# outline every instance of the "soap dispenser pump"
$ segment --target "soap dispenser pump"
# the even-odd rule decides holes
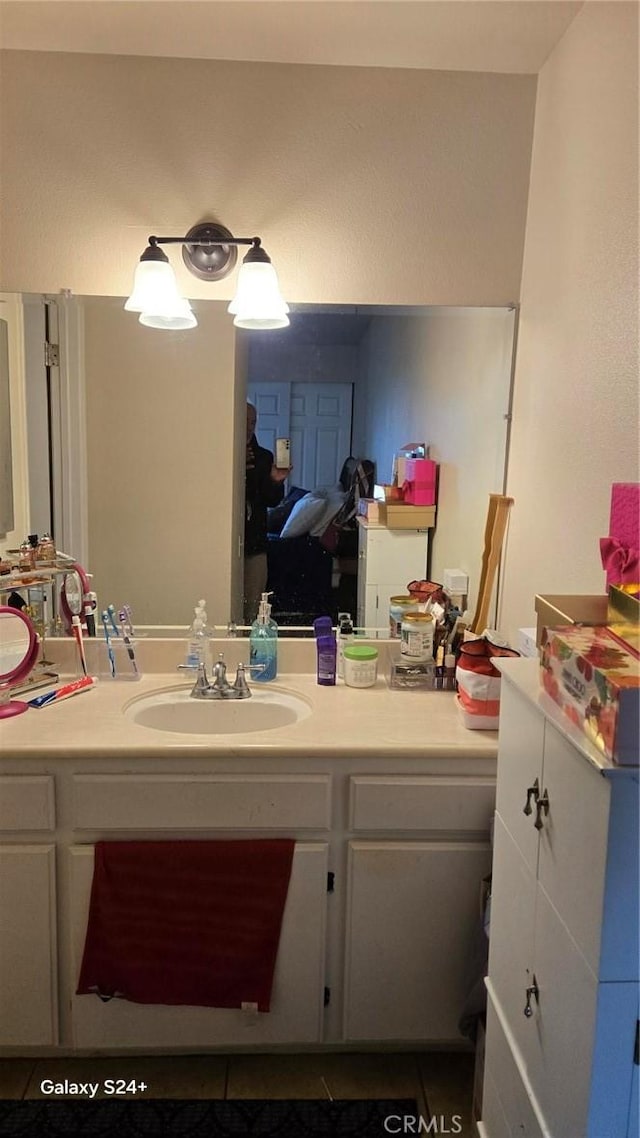
[[[207,640],[205,632],[205,626],[200,614],[200,610],[196,607],[194,619],[191,626],[188,639],[185,666],[189,668],[196,668],[202,663],[207,663],[206,656]]]
[[[268,599],[270,594],[263,591],[259,606],[258,615],[251,628],[250,637],[250,660],[249,667],[252,679],[259,682],[273,681],[277,675],[277,640],[278,630],[276,622],[271,618],[271,606]]]

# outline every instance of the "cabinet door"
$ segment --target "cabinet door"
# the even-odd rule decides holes
[[[542,1138],[545,1132],[537,1111],[537,1105],[525,1073],[519,1066],[515,1051],[510,1044],[508,1027],[504,1025],[490,994],[487,1004],[487,1037],[486,1041],[482,1121],[487,1138],[511,1138],[514,1134],[522,1138]]]
[[[53,845],[6,845],[0,847],[0,1042],[2,1046],[56,1044],[58,1035],[57,1014],[55,889],[55,850]]]
[[[488,986],[509,1025],[526,1062],[531,1040],[529,1021],[523,1014],[527,999],[526,990],[533,982],[533,952],[536,894],[536,879],[498,814],[495,819],[493,865],[491,895]]]
[[[572,1138],[587,1134],[587,1121],[594,1043],[598,989],[597,980],[543,890],[538,886],[536,902],[536,925],[532,949],[533,967],[540,997],[532,1002],[533,1015],[528,1019],[520,1015],[528,1045],[526,1049],[527,1069],[549,1131],[556,1138]],[[605,1138],[605,1135],[594,1135],[590,1138]]]
[[[475,976],[470,975],[469,964],[480,925],[480,883],[490,867],[490,847],[484,843],[446,842],[351,842],[349,848],[344,1032],[347,1040],[402,1040],[460,1041],[458,1022]]]
[[[320,843],[296,843],[276,965],[270,1013],[247,1013],[240,1010],[141,1004],[115,999],[104,1004],[98,997],[74,995],[83,952],[93,871],[93,846],[75,846],[70,852],[70,884],[72,908],[72,937],[71,974],[67,977],[68,997],[72,1005],[73,1041],[75,1047],[166,1047],[243,1045],[247,1047],[275,1043],[317,1043],[322,1039],[325,953],[325,930],[327,875],[327,845]]]
[[[503,679],[501,685],[501,698],[499,736],[498,778],[496,798],[496,808],[533,874],[537,873],[538,833],[535,827],[536,807],[534,795],[527,793],[536,783],[541,793],[545,722],[543,715],[524,698],[507,680]],[[528,799],[532,811],[527,814],[523,813]]]
[[[549,804],[548,814],[541,817],[538,880],[595,973],[599,973],[600,942],[603,917],[604,886],[606,869],[610,789],[609,782],[596,769],[591,767],[553,725],[546,723],[542,787],[547,796]]]
[[[410,531],[392,530],[385,527],[371,527],[366,530],[366,542],[364,548],[367,581],[386,585],[403,581],[403,593],[409,580],[423,578],[426,571],[427,543],[427,533],[422,531]]]

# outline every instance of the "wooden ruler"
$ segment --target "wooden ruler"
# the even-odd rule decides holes
[[[485,530],[481,572],[476,609],[470,627],[471,632],[481,634],[486,627],[490,601],[495,577],[501,554],[510,508],[515,499],[497,494],[490,494]]]

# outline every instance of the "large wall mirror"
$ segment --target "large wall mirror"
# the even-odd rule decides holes
[[[241,613],[245,424],[246,397],[258,407],[257,440],[271,449],[276,436],[291,437],[293,469],[285,491],[335,484],[348,454],[374,462],[377,482],[389,482],[394,453],[409,442],[424,442],[439,466],[438,511],[428,550],[431,577],[440,581],[444,568],[459,568],[469,575],[469,605],[475,603],[489,493],[503,493],[507,462],[516,313],[513,308],[399,308],[304,306],[293,309],[289,329],[266,333],[237,333],[222,301],[194,301],[198,327],[183,333],[144,328],[123,307],[123,297],[54,298],[25,298],[25,332],[43,304],[54,304],[61,318],[62,361],[69,383],[51,373],[44,380],[33,363],[26,376],[34,420],[55,383],[60,385],[59,460],[70,490],[86,502],[84,548],[64,550],[85,560],[101,606],[130,604],[138,624],[188,626],[196,600],[206,597],[210,621],[222,627]],[[42,518],[42,479],[33,481],[39,494],[31,509]],[[44,455],[29,453],[30,467],[40,469]],[[68,423],[86,423],[85,439],[80,424],[76,438]],[[65,512],[64,494],[56,507],[53,512]]]

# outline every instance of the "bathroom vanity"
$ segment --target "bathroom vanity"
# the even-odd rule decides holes
[[[481,884],[491,865],[490,829],[495,797],[496,734],[469,731],[460,724],[452,692],[391,692],[384,677],[366,690],[319,687],[310,671],[281,673],[269,692],[284,690],[302,702],[308,713],[289,725],[224,734],[168,731],[140,725],[126,705],[162,688],[190,687],[174,669],[182,645],[174,641],[154,658],[156,668],[137,683],[103,680],[89,693],[0,724],[0,1044],[3,1055],[109,1051],[341,1046],[464,1046],[457,1026],[474,976],[470,968],[481,912]],[[75,994],[85,935],[96,841],[271,837],[295,837],[296,848],[275,973],[271,1012],[146,1005]]]

